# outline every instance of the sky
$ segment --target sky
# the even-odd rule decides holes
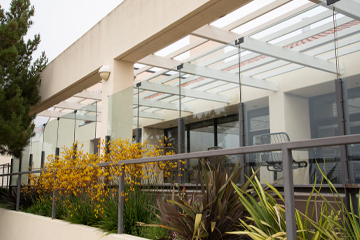
[[[39,0],[31,0],[31,4],[35,6],[35,14],[33,18],[33,24],[29,30],[26,38],[32,37],[39,32],[41,37],[41,42],[36,53],[33,54],[34,58],[40,57],[41,52],[44,50],[50,62],[96,24],[104,17],[120,4],[124,0]],[[9,10],[11,0],[1,0],[0,5],[5,11]]]

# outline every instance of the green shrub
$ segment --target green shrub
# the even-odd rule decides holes
[[[210,167],[205,161],[201,161],[203,180],[201,177],[201,193],[200,197],[196,198],[194,193],[189,199],[187,196],[185,187],[183,187],[183,194],[175,199],[174,188],[172,199],[167,201],[162,200],[161,197],[157,197],[157,206],[161,214],[159,218],[163,225],[146,224],[140,223],[144,226],[159,226],[175,232],[178,238],[185,239],[221,239],[225,240],[235,238],[231,235],[225,233],[229,231],[238,230],[239,226],[236,222],[237,218],[242,218],[246,215],[245,208],[239,201],[236,193],[230,181],[237,182],[240,176],[241,169],[237,163],[228,175],[226,168],[223,172],[220,163],[215,169]],[[245,191],[249,188],[250,180],[240,187]],[[256,173],[249,178],[252,179]]]

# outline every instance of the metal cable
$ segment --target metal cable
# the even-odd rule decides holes
[[[242,102],[241,86],[241,44],[237,45],[239,46],[238,49],[238,60],[239,64],[238,68],[239,72],[239,100],[241,104]]]
[[[76,134],[76,116],[77,110],[74,111],[75,116],[74,129],[74,142],[75,144]]]
[[[44,151],[44,142],[45,130],[46,124],[43,124],[43,140],[42,147],[42,151]]]
[[[58,133],[59,129],[59,122],[60,118],[58,116],[57,121],[58,121],[57,132],[57,137],[56,144],[56,148],[58,148],[58,137],[59,131]]]
[[[96,108],[95,121],[95,137],[94,138],[96,139],[97,125],[97,105],[98,101],[96,101],[95,104]]]
[[[334,33],[334,50],[335,54],[336,68],[337,78],[340,78],[339,67],[338,49],[338,45],[337,32],[337,27],[336,12],[334,4],[333,7],[333,17]]]
[[[139,86],[140,88],[139,83],[137,87],[138,87],[138,107],[137,122],[137,128],[139,128],[139,113],[140,109],[139,100]]]
[[[179,69],[179,118],[181,118],[181,69]]]

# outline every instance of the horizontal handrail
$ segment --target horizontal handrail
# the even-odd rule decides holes
[[[334,146],[360,143],[360,134],[355,134],[353,135],[340,136],[294,141],[286,142],[282,143],[259,145],[239,147],[238,148],[222,149],[211,151],[203,151],[199,152],[178,154],[148,158],[134,159],[119,161],[115,164],[124,165],[137,164],[146,163],[168,161],[173,161],[187,159],[212,157],[216,156],[245,154],[266,152],[275,151],[280,151],[284,149],[293,150],[307,148]],[[46,168],[39,170],[18,172],[14,173],[0,174],[0,176],[7,176],[29,174],[40,173],[47,170]],[[107,167],[114,164],[114,162],[107,162],[105,163],[97,163],[96,165],[100,167]],[[93,167],[93,164],[88,165]]]

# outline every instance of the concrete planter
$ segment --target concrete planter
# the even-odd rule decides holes
[[[0,208],[0,240],[20,240],[24,239],[29,240],[72,240],[145,240],[147,239],[124,234],[116,234],[104,235],[104,232],[99,229],[82,225],[73,224],[60,220],[54,220],[50,218],[26,213],[3,209]]]

